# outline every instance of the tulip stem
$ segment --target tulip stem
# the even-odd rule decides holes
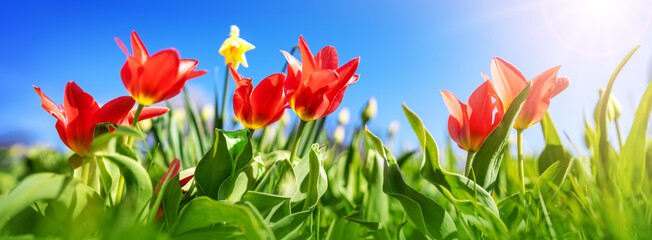
[[[525,193],[524,166],[524,161],[522,151],[522,134],[523,130],[521,129],[517,129],[517,156],[518,160],[519,176],[521,192],[524,196]]]
[[[227,68],[225,72],[224,82],[224,86],[222,100],[221,108],[219,117],[218,126],[215,126],[220,129],[222,129],[223,128],[225,119],[224,118],[226,104],[227,96],[227,91],[229,79],[229,74],[228,65]]]
[[[614,119],[617,134],[619,143],[619,147],[622,148],[623,145],[622,140],[621,134],[618,121],[616,118],[615,121]]]
[[[144,107],[145,106],[139,103],[136,111],[133,118],[132,125],[134,127],[136,127],[137,126],[138,120]]]
[[[82,170],[82,183],[85,185],[90,186],[90,180],[91,162],[92,158],[87,157],[83,157]]]
[[[305,126],[307,123],[307,121],[301,120],[301,121],[297,129],[297,131],[295,135],[293,146],[289,160],[292,162],[296,154],[300,140],[301,136]]]
[[[467,154],[467,158],[466,163],[464,174],[467,176],[468,176],[471,170],[473,160],[475,153],[474,151],[470,150],[469,150]]]

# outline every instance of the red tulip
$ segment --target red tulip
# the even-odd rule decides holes
[[[342,66],[338,68],[338,58],[337,53],[334,47],[328,46],[319,51],[317,55],[313,57],[305,40],[300,36],[299,43],[299,47],[302,59],[302,63],[300,62],[289,53],[282,51],[288,62],[288,75],[285,84],[285,94],[290,106],[303,121],[310,121],[318,119],[328,115],[335,111],[340,104],[344,95],[346,88],[358,80],[359,75],[354,75],[359,63],[359,57],[355,58]]]
[[[134,54],[132,57],[118,37],[114,39],[127,56],[127,61],[123,66],[121,72],[121,77],[124,85],[133,98],[139,103],[143,105],[149,105],[169,99],[179,94],[182,90],[187,80],[204,75],[207,71],[202,70],[198,71],[194,71],[198,61],[189,59],[180,59],[179,54],[176,50],[171,48],[163,50],[155,54],[150,57],[147,50],[135,31],[133,31],[131,37],[131,42]]]
[[[118,124],[125,118],[135,103],[135,102],[130,96],[123,96],[112,100],[105,104],[100,108],[92,96],[85,92],[75,83],[71,81],[66,85],[64,95],[64,103],[60,109],[54,102],[44,95],[39,87],[34,87],[37,93],[41,97],[42,107],[57,119],[56,128],[61,139],[69,148],[78,154],[84,156],[90,155],[89,150],[93,140],[93,136],[95,127],[98,123],[107,122]]]
[[[148,119],[152,118],[157,117],[166,113],[170,110],[169,109],[165,107],[144,107],[141,112],[138,119],[138,122]],[[130,125],[132,124],[135,113],[136,110],[132,110],[120,123],[122,125]]]
[[[556,66],[547,70],[530,80],[532,83],[532,87],[527,99],[515,123],[514,128],[521,130],[525,129],[541,121],[548,109],[551,99],[569,86],[570,82],[569,77],[557,77],[560,66]],[[509,106],[518,93],[529,83],[522,73],[514,66],[508,62],[497,57],[492,59],[491,68],[491,73],[496,89],[502,100],[505,110]]]
[[[279,120],[282,116],[286,107],[287,102],[285,98],[284,87],[285,75],[281,73],[271,75],[262,80],[254,90],[252,84],[252,79],[243,78],[229,63],[229,69],[232,76],[237,85],[234,93],[233,100],[234,113],[238,119],[246,128],[255,130],[263,128]]]
[[[441,91],[445,102],[448,109],[451,114],[448,121],[448,128],[451,138],[457,143],[459,147],[466,150],[475,152],[479,149],[486,138],[500,122],[503,116],[504,112],[503,104],[496,91],[490,81],[485,81],[482,85],[475,90],[469,98],[468,105],[461,103],[455,95],[448,91]]]

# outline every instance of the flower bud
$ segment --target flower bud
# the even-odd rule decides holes
[[[201,111],[201,117],[203,121],[208,121],[212,119],[213,119],[215,113],[214,108],[214,106],[208,104],[204,106]]]
[[[620,103],[619,102],[615,97],[613,94],[610,94],[607,104],[607,111],[606,115],[607,119],[609,122],[617,120],[622,112],[622,108]],[[596,109],[594,113],[595,115],[594,117],[597,122],[598,116],[597,117],[598,112],[598,106],[596,106]],[[602,97],[604,93],[604,89],[599,89],[599,93],[600,97]]]
[[[390,123],[388,132],[390,137],[394,136],[397,131],[399,130],[400,126],[400,124],[398,120],[395,120]]]
[[[333,134],[334,141],[336,144],[340,144],[344,141],[345,135],[345,129],[342,125],[338,125],[335,130]]]
[[[338,117],[338,121],[340,125],[347,125],[350,119],[350,110],[347,108],[342,108],[344,109],[340,110]]]
[[[362,118],[363,124],[368,122],[370,120],[376,116],[377,112],[377,102],[375,98],[373,97],[371,97],[368,102],[362,113]]]
[[[151,120],[152,119],[144,119],[146,120],[139,121],[138,124],[141,130],[145,132],[149,132],[147,131],[151,130],[153,124]]]

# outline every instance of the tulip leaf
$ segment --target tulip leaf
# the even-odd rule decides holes
[[[259,213],[245,205],[235,204],[224,201],[217,201],[204,196],[191,200],[182,210],[176,223],[170,232],[175,237],[181,237],[186,233],[192,233],[191,230],[201,229],[218,224],[224,223],[238,226],[232,230],[242,233],[242,239],[273,239],[273,235],[269,228],[264,223]]]
[[[27,177],[23,180],[10,191],[7,196],[0,201],[0,231],[16,215],[36,202],[46,200],[55,200],[51,203],[55,212],[48,212],[55,218],[61,220],[66,217],[74,219],[80,216],[85,216],[84,220],[89,217],[100,213],[102,210],[103,203],[99,194],[87,186],[83,185],[77,180],[71,177],[50,173],[37,173]]]
[[[225,199],[230,195],[240,172],[252,161],[252,151],[251,144],[247,136],[249,130],[243,130],[231,132],[224,131],[217,129],[215,141],[213,145],[198,163],[195,172],[195,179],[197,183],[199,194],[208,196],[214,199]],[[230,183],[223,184],[228,181]]]
[[[449,172],[441,168],[439,160],[439,154],[437,145],[433,137],[423,125],[422,120],[404,104],[403,109],[408,120],[419,140],[423,153],[423,159],[420,171],[421,176],[438,188],[444,195],[449,200],[455,205],[456,209],[479,228],[482,228],[484,233],[502,234],[507,232],[507,228],[500,219],[500,215],[497,207],[491,195],[483,188],[464,176],[459,174]]]
[[[629,134],[621,152],[620,169],[621,173],[620,178],[622,189],[626,194],[630,194],[633,192],[639,192],[646,178],[646,135],[651,112],[652,112],[652,83],[647,88],[636,111],[633,124]],[[628,177],[628,179],[621,179],[624,177]]]
[[[570,155],[567,153],[562,145],[561,140],[549,114],[547,112],[541,121],[541,125],[545,142],[545,146],[539,158],[538,166],[540,175],[544,173],[547,168],[557,161],[570,159]]]
[[[607,109],[611,92],[616,78],[621,70],[631,57],[638,49],[640,45],[631,50],[628,54],[620,63],[616,69],[612,74],[605,90],[599,99],[597,108],[598,110],[597,116],[600,116],[597,120],[597,131],[599,136],[598,149],[599,154],[598,158],[604,168],[597,168],[601,171],[598,172],[601,180],[606,182],[609,169],[609,165],[612,147],[608,144]],[[637,110],[637,117],[639,116]]]
[[[289,200],[293,197],[297,190],[297,183],[295,174],[291,164],[288,159],[279,160],[271,167],[258,185],[255,191],[248,191],[243,199],[253,204],[264,217],[273,214],[273,210],[280,204],[285,203],[289,204]]]
[[[530,83],[516,96],[508,108],[501,121],[498,125],[487,137],[473,159],[472,167],[467,177],[475,180],[476,183],[484,188],[488,192],[492,191],[496,180],[505,149],[507,148],[511,130],[530,92],[532,84]]]
[[[125,179],[126,188],[125,194],[122,201],[131,203],[135,209],[141,213],[139,217],[136,213],[137,220],[144,220],[147,215],[147,211],[142,211],[149,205],[153,192],[152,184],[146,170],[134,159],[117,153],[104,153],[103,152],[95,154],[98,156],[110,161],[123,169],[123,175]]]
[[[299,189],[290,201],[294,204],[300,202],[307,198],[309,192],[308,189],[310,178],[309,178],[311,171],[316,170],[316,165],[310,165],[313,164],[318,164],[314,161],[319,161],[319,173],[320,177],[317,180],[317,190],[316,188],[318,194],[317,198],[321,198],[328,188],[328,184],[327,177],[326,173],[321,163],[323,157],[319,150],[319,146],[317,144],[313,144],[311,147],[310,153],[297,163],[294,169]]]
[[[368,138],[373,144],[378,153],[385,159],[384,166],[384,174],[383,189],[385,193],[399,201],[410,219],[414,223],[421,233],[436,239],[451,239],[457,237],[457,229],[455,224],[449,214],[436,202],[411,187],[406,183],[402,173],[398,166],[396,159],[392,156],[388,149],[384,147],[383,142],[366,128],[366,133]]]
[[[561,160],[554,163],[539,177],[532,191],[531,196],[535,199],[539,199],[539,196],[542,196],[547,199],[554,195],[556,189],[560,188],[564,182],[566,178],[572,167],[573,159],[567,160]]]
[[[290,214],[273,223],[272,228],[276,238],[283,239],[298,231],[307,222],[306,219],[311,216],[311,215],[323,193],[321,189],[324,185],[324,192],[327,182],[325,172],[321,163],[321,156],[318,144],[313,144],[310,151],[309,155],[300,162],[307,162],[308,168],[308,172],[299,186],[297,193],[302,192],[305,197],[301,211]],[[299,165],[296,166],[297,177],[299,174],[297,169]]]

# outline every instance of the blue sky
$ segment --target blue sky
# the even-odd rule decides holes
[[[571,76],[571,86],[552,101],[550,111],[559,131],[567,132],[574,143],[581,146],[584,109],[592,110],[598,96],[598,88],[605,86],[612,71],[628,51],[638,44],[643,45],[622,72],[613,90],[623,105],[622,129],[628,133],[633,113],[648,82],[652,47],[652,32],[648,31],[652,17],[652,3],[635,0],[616,1],[608,0],[476,1],[378,1],[291,1],[280,3],[268,1],[75,1],[6,1],[0,9],[0,46],[0,80],[2,84],[0,91],[0,142],[13,139],[29,142],[48,142],[61,146],[54,126],[55,120],[40,107],[40,102],[32,87],[38,86],[57,103],[62,103],[64,85],[72,79],[101,103],[116,97],[128,94],[121,82],[119,72],[126,58],[112,38],[117,36],[127,42],[131,30],[136,30],[151,53],[170,47],[178,49],[182,57],[200,60],[198,69],[210,70],[209,74],[189,81],[187,87],[212,103],[214,74],[222,78],[224,60],[217,50],[229,32],[229,26],[233,24],[240,26],[241,36],[257,48],[247,53],[249,68],[238,69],[245,77],[254,77],[254,82],[280,70],[285,60],[279,50],[288,50],[297,42],[299,35],[303,35],[314,53],[326,45],[336,46],[341,64],[360,55],[359,81],[348,89],[341,107],[349,107],[355,118],[370,96],[377,97],[379,105],[378,117],[369,124],[377,132],[384,131],[392,120],[401,120],[400,139],[416,145],[416,140],[402,112],[401,103],[405,103],[421,116],[441,144],[445,140],[448,112],[439,94],[439,90],[449,90],[465,101],[473,90],[483,82],[480,73],[489,73],[491,57],[499,56],[516,65],[528,79],[555,65],[562,65],[560,75]],[[542,150],[540,128],[537,124],[525,132],[526,149],[533,153]],[[333,128],[335,118],[330,118],[329,129]]]

